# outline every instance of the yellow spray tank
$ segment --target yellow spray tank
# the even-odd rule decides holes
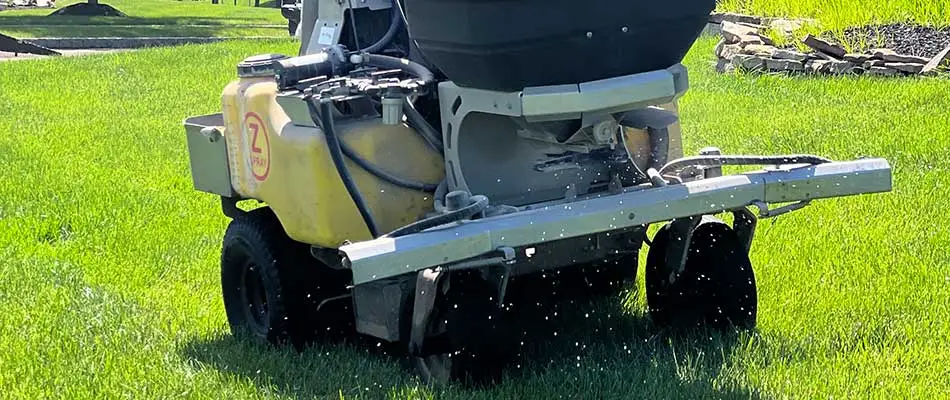
[[[318,127],[295,124],[277,101],[278,87],[271,68],[272,55],[248,58],[239,67],[239,78],[226,86],[222,95],[224,131],[231,185],[239,197],[263,201],[274,211],[289,237],[297,241],[327,248],[335,248],[346,242],[368,240],[372,237],[332,163],[323,130]],[[436,184],[444,178],[444,165],[441,155],[429,148],[421,137],[411,128],[402,123],[392,125],[384,124],[380,118],[364,118],[352,120],[341,120],[334,125],[340,140],[369,163],[393,174],[417,181]],[[432,210],[432,194],[401,187],[382,180],[364,170],[348,159],[348,168],[381,232],[387,232],[416,221]]]

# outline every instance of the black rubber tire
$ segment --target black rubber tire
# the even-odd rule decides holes
[[[497,291],[494,287],[472,271],[452,272],[449,291],[436,299],[431,322],[446,321],[446,331],[440,335],[426,338],[422,349],[423,357],[414,359],[415,367],[420,368],[419,363],[427,364],[426,368],[432,369],[431,361],[436,360],[441,363],[451,359],[451,365],[444,379],[429,379],[424,376],[420,376],[426,384],[444,384],[448,381],[460,382],[467,385],[477,385],[497,383],[507,362],[513,358],[517,349],[517,338],[506,334],[506,329],[512,326],[502,309],[497,305]]]
[[[349,329],[351,314],[337,308],[329,308],[316,312],[317,305],[326,298],[346,293],[347,277],[339,271],[332,270],[310,256],[308,245],[293,241],[286,234],[279,221],[268,207],[256,209],[231,221],[224,236],[221,258],[221,279],[223,300],[231,332],[236,336],[247,337],[259,342],[279,346],[289,344],[300,350],[316,338],[330,332]]]
[[[755,327],[757,314],[757,294],[754,272],[748,255],[734,230],[720,221],[712,222],[707,221],[700,224],[694,231],[683,272],[670,283],[671,267],[665,263],[665,251],[670,239],[670,225],[666,225],[655,235],[647,257],[646,284],[647,300],[651,317],[655,324],[662,327],[689,329],[704,326],[716,329],[750,329]]]

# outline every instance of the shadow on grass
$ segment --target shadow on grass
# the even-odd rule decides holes
[[[259,18],[243,17],[125,17],[95,17],[73,16],[38,16],[28,15],[6,16],[0,15],[0,25],[45,26],[68,25],[198,25],[232,26],[277,25],[287,22],[283,18],[272,22],[263,21]]]
[[[24,38],[69,37],[245,37],[254,36],[277,37],[290,37],[286,28],[232,27],[226,25],[206,26],[196,26],[176,25],[154,26],[143,25],[127,26],[91,25],[79,26],[67,26],[49,25],[25,27],[13,27],[0,25],[0,32],[8,32],[17,37]]]
[[[516,303],[521,309],[516,318],[524,343],[520,354],[507,364],[502,380],[494,386],[464,386],[456,384],[438,388],[422,386],[409,369],[400,349],[363,336],[354,335],[334,343],[319,343],[302,352],[257,346],[227,335],[209,340],[194,342],[182,349],[183,355],[203,368],[211,368],[233,376],[250,379],[262,392],[273,392],[297,398],[339,398],[341,393],[347,398],[416,398],[420,397],[493,399],[506,398],[587,398],[608,399],[649,398],[758,398],[759,394],[742,387],[739,372],[730,360],[741,344],[755,339],[746,334],[724,334],[704,332],[662,332],[654,328],[648,317],[634,315],[625,311],[619,301],[601,299],[579,302],[568,300],[544,304],[533,300]]]

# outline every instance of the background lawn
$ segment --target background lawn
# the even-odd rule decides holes
[[[744,13],[763,16],[814,18],[820,20],[821,24],[830,29],[837,29],[857,25],[897,22],[913,22],[947,27],[950,16],[950,0],[891,0],[870,2],[859,0],[720,0],[717,6],[718,10]]]
[[[728,153],[814,153],[838,159],[885,156],[895,168],[894,193],[821,201],[805,210],[761,223],[752,253],[760,292],[759,331],[733,340],[701,333],[675,339],[656,334],[646,315],[642,289],[624,309],[617,300],[552,310],[552,317],[565,325],[529,346],[531,356],[515,366],[509,379],[496,388],[428,390],[372,345],[321,345],[302,354],[256,348],[230,338],[219,293],[218,252],[226,223],[215,197],[192,191],[182,120],[188,116],[219,111],[221,88],[234,77],[234,64],[248,55],[272,52],[295,53],[298,45],[289,41],[229,43],[4,64],[0,73],[0,227],[0,383],[0,396],[12,398],[419,398],[605,398],[947,398],[950,394],[950,267],[948,217],[950,101],[945,79],[792,78],[719,75],[711,71],[713,38],[705,38],[690,52],[691,89],[682,102],[687,152],[715,144]]]
[[[55,10],[50,9],[14,10],[0,12],[0,32],[15,37],[130,37],[153,36],[270,36],[279,37],[288,36],[287,20],[281,16],[280,10],[272,7],[250,7],[241,2],[236,6],[225,1],[221,4],[214,5],[206,1],[148,0],[111,0],[102,2],[111,5],[129,16],[122,17],[47,16]],[[58,9],[82,1],[70,0],[57,4]]]
[[[500,386],[480,390],[423,388],[400,368],[400,363],[370,344],[322,345],[302,354],[253,347],[230,338],[219,293],[218,252],[226,222],[214,197],[192,191],[182,120],[188,116],[219,111],[221,88],[234,77],[234,65],[248,55],[275,52],[295,55],[298,45],[288,40],[190,46],[105,55],[0,64],[0,201],[0,350],[0,398],[422,398],[779,398],[950,398],[950,267],[949,198],[950,100],[946,78],[879,79],[722,75],[712,72],[714,38],[701,39],[687,57],[692,87],[682,102],[686,151],[716,144],[728,153],[812,153],[839,159],[886,157],[895,168],[895,190],[889,194],[821,201],[796,213],[761,222],[752,252],[760,294],[759,330],[735,339],[703,334],[672,338],[656,333],[646,315],[642,278],[632,299],[560,307],[549,316],[565,326],[529,345],[529,354]],[[108,0],[130,18],[43,17],[52,10],[0,12],[0,32],[24,36],[116,35],[264,35],[286,36],[285,21],[276,9],[170,0]],[[723,0],[718,9],[768,15],[820,18],[823,30],[879,22],[910,21],[946,26],[950,18],[950,1],[892,1],[871,5],[855,0]]]

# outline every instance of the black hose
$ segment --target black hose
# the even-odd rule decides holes
[[[710,155],[708,156],[697,156],[682,158],[669,163],[662,167],[659,171],[659,175],[665,175],[672,171],[676,171],[689,166],[709,166],[732,165],[777,165],[800,164],[820,164],[833,162],[832,160],[822,157],[811,155],[758,156],[746,156],[738,155],[734,156],[724,155]]]
[[[408,121],[422,137],[430,148],[436,151],[440,154],[444,155],[444,145],[440,134],[421,114],[407,98],[404,104],[404,112]]]
[[[662,187],[668,185],[666,181],[655,168],[648,168],[646,173],[654,187]]]
[[[353,200],[365,223],[369,231],[374,238],[378,237],[378,231],[374,220],[364,200],[354,182],[344,162],[343,156],[339,139],[336,134],[332,112],[332,102],[321,102],[319,113],[311,98],[307,103],[310,114],[315,123],[322,127],[326,138],[331,158],[340,177],[343,182],[346,189]]]
[[[419,85],[428,85],[435,82],[435,76],[429,69],[422,65],[407,59],[404,59],[376,54],[364,54],[364,63],[368,65],[390,70],[397,69],[415,76],[421,81]]]
[[[471,197],[471,203],[467,206],[454,211],[421,220],[398,229],[384,236],[388,238],[394,238],[420,232],[424,230],[454,222],[471,217],[486,210],[489,204],[488,198],[481,195],[476,195]]]
[[[344,155],[349,158],[362,168],[373,175],[382,180],[403,188],[431,193],[436,191],[438,185],[420,182],[396,176],[376,166],[364,159],[347,145],[346,143],[341,141],[340,146]]]
[[[369,53],[374,53],[384,49],[390,44],[398,33],[399,29],[403,26],[403,19],[400,7],[395,0],[393,0],[391,7],[391,18],[389,27],[386,33],[375,43],[364,49],[360,50],[361,51]]]
[[[669,146],[669,129],[666,127],[658,129],[647,128],[648,135],[650,140],[651,151],[649,168],[661,169],[668,162]]]

